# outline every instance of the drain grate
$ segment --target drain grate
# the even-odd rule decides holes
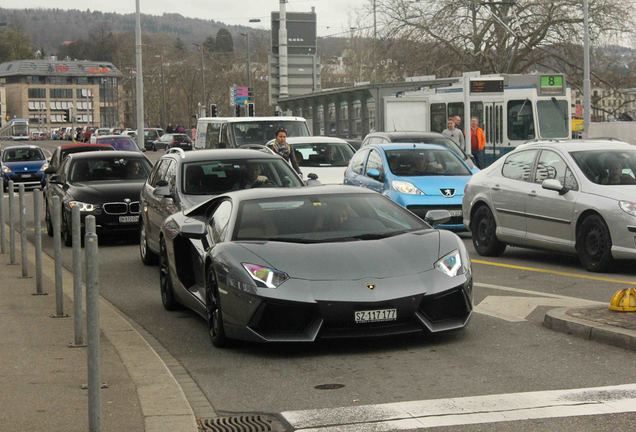
[[[233,416],[208,419],[200,419],[199,424],[199,428],[201,432],[285,432],[285,429],[279,421],[272,417],[263,415],[242,415],[238,416]]]

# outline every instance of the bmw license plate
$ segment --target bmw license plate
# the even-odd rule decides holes
[[[397,309],[382,309],[378,310],[356,311],[354,313],[354,318],[356,323],[369,323],[378,322],[395,321],[397,318]]]
[[[138,223],[139,221],[139,216],[137,215],[133,216],[120,216],[119,218],[119,222],[128,224],[129,223]]]

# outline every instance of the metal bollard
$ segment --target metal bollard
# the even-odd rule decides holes
[[[74,311],[73,315],[74,323],[74,341],[68,346],[73,348],[78,347],[86,347],[83,336],[82,307],[82,291],[83,287],[82,282],[81,235],[81,219],[79,206],[72,207],[72,240],[73,262],[73,284],[74,294],[73,298],[74,306]]]
[[[21,258],[21,263],[22,277],[24,278],[28,277],[27,245],[26,218],[25,190],[24,184],[19,184],[18,191],[19,189],[19,216],[20,236]]]
[[[64,314],[63,299],[62,261],[61,238],[61,203],[59,197],[53,195],[52,200],[52,215],[51,213],[54,235],[54,250],[55,272],[55,284],[56,306],[56,314],[50,316],[53,318],[65,318],[69,315]]]
[[[98,238],[95,232],[95,216],[87,216],[86,221],[85,248],[87,304],[87,325],[88,347],[87,365],[88,373],[89,432],[99,432],[101,417],[101,391],[100,354],[100,325],[99,302],[99,277],[98,254]]]
[[[4,203],[4,177],[0,174],[0,194],[1,192],[0,199],[0,254],[6,254],[6,239],[5,226]]]
[[[14,183],[10,180],[8,184],[9,202],[9,213],[10,247],[10,264],[16,264],[15,235],[15,230],[14,193]]]
[[[33,191],[34,203],[34,234],[35,256],[35,271],[36,291],[33,295],[48,295],[43,290],[43,284],[42,279],[43,275],[42,262],[42,251],[41,222],[42,192],[38,189]]]

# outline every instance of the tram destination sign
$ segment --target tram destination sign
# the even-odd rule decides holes
[[[539,75],[539,96],[560,96],[565,95],[565,80],[564,75],[558,74],[554,75]]]
[[[489,79],[485,78],[480,79],[470,79],[470,94],[495,93],[504,93],[504,82],[503,78],[491,78]]]

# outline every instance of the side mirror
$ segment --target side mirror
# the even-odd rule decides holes
[[[197,221],[190,222],[192,223],[187,222],[182,225],[180,230],[180,234],[184,237],[192,239],[202,239],[206,237],[207,231],[205,224]]]
[[[154,189],[153,194],[158,197],[167,198],[172,198],[172,192],[169,186],[165,185],[166,186],[158,186]]]
[[[309,180],[318,180],[318,175],[314,173],[309,173],[308,176],[307,176]]]
[[[542,182],[542,188],[548,190],[554,191],[559,193],[559,195],[563,195],[568,192],[568,189],[563,186],[559,180],[555,179],[547,179]]]
[[[61,179],[59,174],[52,174],[50,178],[49,179],[49,183],[54,184],[61,184]]]
[[[383,176],[381,172],[377,169],[376,168],[372,168],[368,170],[367,171],[367,176],[374,179],[374,180],[381,181],[383,180]]]
[[[50,166],[44,170],[44,173],[49,175],[54,174],[58,171],[57,170],[55,167]]]
[[[425,218],[426,222],[432,225],[436,225],[443,224],[451,220],[451,213],[447,210],[431,210],[426,213]]]

